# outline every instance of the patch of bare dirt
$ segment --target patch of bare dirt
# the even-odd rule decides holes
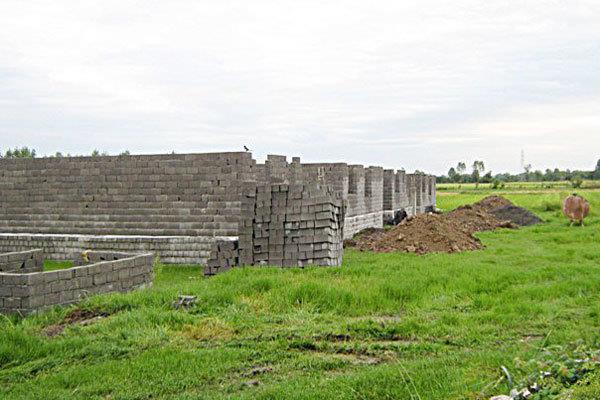
[[[95,310],[89,310],[75,309],[68,313],[60,323],[51,325],[43,330],[43,334],[48,337],[54,337],[60,335],[68,326],[78,324],[76,325],[86,326],[94,323],[108,316],[108,313]]]
[[[422,214],[406,219],[396,226],[389,230],[379,229],[370,229],[359,233],[350,241],[345,242],[346,247],[354,247],[363,251],[389,252],[400,251],[419,254],[424,254],[434,252],[445,252],[450,253],[480,249],[484,246],[473,234],[477,232],[494,230],[500,228],[507,228],[514,229],[523,226],[541,222],[539,218],[527,210],[516,206],[508,200],[499,196],[490,196],[472,205],[462,206],[447,214]]]

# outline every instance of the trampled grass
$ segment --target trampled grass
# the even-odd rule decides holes
[[[153,289],[126,294],[116,294],[94,297],[77,307],[106,312],[111,315],[89,325],[72,324],[60,335],[48,338],[44,332],[49,326],[60,323],[70,309],[58,309],[25,318],[0,318],[0,397],[10,399],[211,399],[230,398],[253,399],[481,399],[508,391],[505,384],[492,388],[503,364],[519,378],[514,358],[529,359],[544,345],[565,344],[580,340],[592,347],[600,343],[600,192],[584,191],[594,210],[585,227],[570,227],[560,213],[560,199],[569,192],[515,193],[508,191],[507,197],[539,214],[548,223],[516,231],[504,230],[479,234],[487,248],[478,252],[419,256],[404,254],[380,254],[346,251],[343,267],[298,269],[242,268],[208,279],[202,277],[200,268],[161,266]],[[443,210],[480,199],[488,192],[440,194],[439,205]],[[189,310],[174,310],[171,304],[180,293],[198,295],[197,306]],[[593,389],[600,387],[597,373],[589,386],[578,388],[574,395],[581,399],[600,398]]]

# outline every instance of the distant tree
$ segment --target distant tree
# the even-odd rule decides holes
[[[131,155],[129,151],[130,150],[126,150],[122,152],[118,155],[121,156],[127,156]]]
[[[448,172],[448,177],[450,181],[455,182],[458,175],[454,167],[451,167]]]
[[[456,171],[459,175],[461,175],[465,174],[466,170],[467,170],[465,162],[460,162],[457,164]]]
[[[483,161],[474,161],[473,165],[472,166],[472,171],[471,178],[473,182],[479,182],[481,174],[485,171],[485,166]]]
[[[593,173],[593,179],[600,179],[600,158],[597,162],[595,170]]]
[[[99,150],[95,149],[94,149],[91,154],[92,157],[104,156],[108,156],[108,153],[105,151],[100,152]]]
[[[60,152],[56,152],[54,156],[54,157],[58,158],[62,158],[63,156],[64,155]]]
[[[493,172],[489,171],[481,178],[481,182],[486,183],[493,183],[491,182],[495,179],[492,177],[492,173]]]
[[[35,149],[31,149],[27,147],[23,147],[19,148],[14,148],[13,150],[9,149],[5,152],[4,158],[35,158],[36,154],[36,150]]]

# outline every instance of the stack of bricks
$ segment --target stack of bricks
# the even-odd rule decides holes
[[[212,250],[211,251],[211,255],[204,269],[204,275],[209,276],[224,272],[232,268],[240,265],[240,261],[239,240],[235,239],[234,240],[226,238],[219,238],[214,241]]]
[[[343,255],[343,236],[345,207],[340,193],[326,186],[311,184],[271,184],[255,186],[253,192],[249,186],[244,192],[247,201],[243,202],[242,209],[247,208],[246,218],[242,218],[242,222],[239,242],[232,240],[217,240],[205,271],[205,275],[213,275],[239,265],[263,265],[289,267],[300,267],[311,265],[332,266],[341,264]]]
[[[35,249],[31,250],[18,252],[12,252],[0,254],[0,272],[23,273],[35,272],[43,270],[43,264],[44,260],[43,251],[40,249]]]
[[[289,267],[311,265],[340,265],[343,253],[342,244],[344,211],[343,200],[329,188],[323,188],[317,185],[274,185],[258,187],[253,231],[253,263],[258,264]]]
[[[24,314],[52,306],[72,304],[92,295],[117,291],[129,291],[134,289],[151,285],[154,277],[152,253],[140,254],[133,254],[110,252],[86,252],[88,264],[71,268],[53,271],[22,273],[14,271],[0,273],[0,313],[17,313]]]
[[[383,197],[384,223],[393,224],[397,224],[399,220],[408,214],[406,209],[409,205],[408,198],[408,194],[406,190],[406,173],[402,170],[396,171],[391,169],[383,171]]]

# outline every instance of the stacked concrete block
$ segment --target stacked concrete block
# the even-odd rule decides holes
[[[418,213],[420,205],[421,199],[420,193],[418,191],[419,183],[417,174],[407,174],[406,176],[408,196],[408,204],[407,211],[409,215],[414,215]]]
[[[409,207],[409,199],[407,191],[406,175],[403,170],[396,171],[394,170],[384,170],[384,201],[383,205],[384,211],[384,223],[391,224],[397,224],[408,214],[407,210]]]
[[[91,295],[119,291],[129,291],[134,289],[151,285],[154,277],[152,253],[140,254],[131,254],[112,252],[87,252],[87,259],[81,262],[87,264],[67,269],[52,271],[42,271],[27,273],[18,273],[0,272],[0,312],[25,314],[55,305],[65,305],[75,303]],[[107,260],[101,261],[89,262],[90,259],[95,260]]]
[[[404,170],[398,170],[396,173],[396,179],[395,190],[396,192],[394,205],[392,209],[395,210],[405,210],[409,205],[408,192],[407,185],[406,174]]]
[[[371,213],[380,212],[384,209],[383,204],[383,168],[371,166],[365,170],[365,195],[367,212]]]
[[[407,184],[409,192],[409,204],[410,214],[416,214],[434,211],[436,207],[436,201],[435,176],[426,175],[422,173],[407,174]]]
[[[240,265],[240,258],[239,243],[238,239],[224,238],[218,238],[213,242],[213,246],[210,257],[204,268],[204,273],[206,276],[210,276],[227,271],[232,268]]]
[[[396,186],[397,182],[395,170],[391,169],[387,169],[383,171],[383,210],[394,210],[396,203]]]
[[[327,186],[315,185],[292,185],[280,184],[256,185],[254,195],[248,194],[249,204],[254,204],[254,209],[249,213],[251,224],[251,235],[244,234],[239,241],[217,241],[205,271],[205,275],[213,275],[239,265],[263,265],[287,267],[302,267],[308,265],[332,266],[341,264],[343,253],[344,205],[341,195]]]
[[[425,180],[426,184],[425,196],[424,205],[424,212],[430,212],[435,211],[436,207],[436,177],[434,176],[425,175],[423,179]]]
[[[355,234],[360,231],[367,228],[383,228],[383,206],[384,188],[383,169],[379,167],[373,167],[365,168],[361,165],[349,165],[349,189],[347,198],[348,202],[347,216],[345,220],[345,227],[344,234],[345,238],[350,238]]]
[[[337,195],[341,196],[343,200],[347,200],[347,196],[349,191],[349,168],[347,164],[343,163],[308,163],[300,164],[300,161],[297,157],[297,162],[292,164],[297,172],[295,174],[296,180],[291,182],[309,184],[316,183],[326,185]]]
[[[0,272],[23,273],[42,271],[44,262],[43,251],[40,249],[32,249],[34,250],[15,252],[9,252],[0,254]]]
[[[253,240],[254,250],[254,263],[259,264],[289,267],[311,265],[340,265],[342,251],[343,219],[343,201],[332,192],[315,185],[272,185],[258,188]]]

